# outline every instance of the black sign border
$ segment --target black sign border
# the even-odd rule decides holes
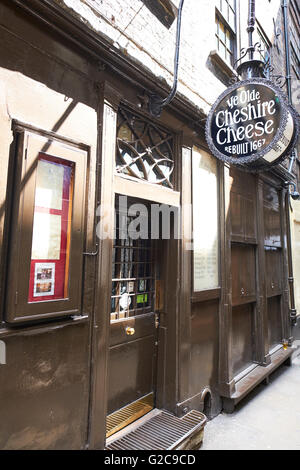
[[[284,133],[288,119],[288,112],[292,114],[296,131],[294,129],[294,135],[292,141],[296,140],[298,127],[295,118],[293,109],[289,104],[286,96],[281,89],[268,79],[255,77],[247,80],[240,81],[229,87],[220,95],[212,106],[207,118],[205,130],[206,140],[211,151],[216,157],[226,163],[229,163],[239,167],[244,165],[253,163],[265,156],[277,143],[282,137]],[[233,91],[246,85],[251,85],[253,84],[264,85],[270,88],[281,100],[282,113],[279,127],[275,136],[269,145],[262,150],[252,155],[246,157],[242,157],[238,159],[224,155],[215,146],[211,134],[211,126],[215,111],[222,100]],[[287,156],[288,153],[292,151],[292,147],[289,151],[284,153],[284,157],[280,157],[280,161]],[[276,159],[274,163],[277,164],[279,159]],[[269,166],[274,166],[273,164],[269,164]],[[267,161],[266,164],[268,166]]]

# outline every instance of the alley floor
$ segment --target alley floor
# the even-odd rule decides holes
[[[296,357],[294,356],[291,366],[283,365],[272,374],[268,385],[261,384],[239,403],[232,414],[222,413],[205,425],[204,438],[201,450],[300,450],[300,354],[299,348]]]

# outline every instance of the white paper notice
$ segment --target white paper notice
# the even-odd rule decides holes
[[[217,176],[217,166],[216,159],[206,152],[195,147],[193,149],[192,167],[193,175],[193,234],[194,250],[193,254],[194,268],[194,292],[215,288],[219,286],[219,257],[218,216],[218,199]]]

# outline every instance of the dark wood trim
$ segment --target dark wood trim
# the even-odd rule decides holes
[[[191,298],[191,302],[194,303],[210,300],[218,299],[221,298],[221,287],[217,287],[219,288],[204,290],[205,291],[194,292]]]
[[[182,189],[181,193],[182,215],[181,260],[181,271],[180,275],[181,279],[180,314],[179,334],[180,336],[180,362],[179,360],[180,372],[179,378],[180,382],[180,391],[178,399],[181,403],[189,397],[190,381],[190,351],[191,329],[191,303],[190,299],[192,280],[192,251],[189,246],[192,240],[192,211],[191,207],[192,195],[191,189],[192,167],[192,148],[184,146],[181,151],[182,155],[181,173],[182,179]]]
[[[11,228],[14,217],[13,218],[14,198],[14,191],[11,189],[15,187],[15,181],[19,179],[17,173],[20,169],[18,162],[20,158],[20,152],[24,145],[24,140],[25,136],[24,133],[20,133],[14,132],[13,137],[13,141],[10,147],[9,155],[9,159],[7,167],[7,185],[6,196],[4,200],[3,207],[1,207],[2,217],[3,221],[0,226],[3,231],[0,236],[0,241],[2,241],[1,256],[0,287],[0,332],[3,325],[4,327],[6,294],[6,281],[9,264],[8,262],[9,258],[9,252],[11,244]]]
[[[112,88],[104,82],[100,88],[99,105],[99,149],[99,163],[101,170],[98,176],[97,184],[99,197],[97,202],[108,211],[105,218],[101,219],[98,226],[100,238],[99,243],[99,253],[95,294],[94,316],[92,330],[91,363],[92,370],[91,375],[91,389],[89,423],[89,449],[104,449],[106,432],[107,396],[108,379],[107,381],[110,314],[111,277],[112,265],[112,254],[114,215],[114,199],[113,184],[115,161],[116,129],[118,100],[120,96],[116,90],[114,94]],[[104,238],[107,223],[109,235]]]
[[[130,197],[140,198],[142,197],[146,200],[168,205],[174,207],[180,207],[180,193],[171,189],[158,185],[141,180],[125,175],[119,174],[115,174],[114,179],[114,189],[115,193],[126,195]]]
[[[221,273],[222,293],[220,303],[222,306],[219,317],[220,323],[219,329],[220,333],[219,342],[220,342],[219,355],[219,392],[221,396],[229,397],[235,392],[235,384],[233,375],[232,360],[232,285],[231,262],[231,229],[230,206],[230,167],[224,164],[222,173],[220,172],[221,189],[220,196],[220,203],[223,209],[223,227],[221,227],[221,248],[222,258]]]
[[[295,296],[294,287],[295,283],[293,265],[293,255],[291,235],[291,216],[290,211],[291,213],[290,202],[291,204],[290,197],[287,190],[285,193],[285,198],[284,202],[285,206],[286,221],[287,237],[287,253],[288,275],[289,297],[289,317],[291,321],[292,326],[294,326],[297,316],[297,312],[295,302]],[[291,336],[291,342],[294,340]]]
[[[251,304],[255,304],[257,300],[257,296],[255,295],[251,295],[253,296],[248,296],[244,298],[239,299],[238,302],[232,302],[232,307],[235,307],[240,305]]]
[[[257,294],[255,314],[255,326],[254,331],[255,345],[254,358],[256,362],[262,365],[270,364],[268,337],[268,326],[267,307],[266,290],[265,267],[264,233],[264,210],[263,187],[263,181],[256,177],[256,212],[257,234],[256,267],[256,284]]]
[[[232,243],[236,243],[250,245],[257,245],[257,239],[255,238],[246,238],[243,236],[236,235],[232,235],[231,240]]]
[[[20,121],[16,119],[12,119],[12,126],[15,132],[21,132],[28,129],[31,133],[35,133],[39,136],[41,136],[50,140],[52,139],[56,141],[61,143],[65,143],[77,148],[88,152],[91,146],[83,142],[79,142],[65,136],[52,131],[44,130],[46,129],[41,129],[31,124]]]
[[[45,324],[40,323],[40,321],[38,325],[34,325],[30,324],[25,326],[23,325],[19,327],[6,327],[0,330],[0,339],[4,339],[9,337],[20,336],[29,336],[35,334],[42,334],[51,331],[64,328],[69,326],[73,326],[78,324],[89,323],[89,315],[82,315],[80,316],[76,316],[66,320],[49,322],[48,320]]]
[[[282,251],[282,297],[281,304],[282,327],[283,339],[288,340],[290,346],[292,343],[292,338],[291,325],[289,305],[289,275],[288,252],[288,243],[292,242],[288,239],[288,234],[290,236],[289,230],[287,226],[288,218],[287,220],[289,208],[286,204],[287,196],[286,198],[287,189],[282,189],[280,193],[281,222],[281,229]]]

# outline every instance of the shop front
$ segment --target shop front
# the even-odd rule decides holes
[[[1,316],[0,339],[6,347],[6,364],[0,364],[0,449],[104,449],[108,438],[154,410],[162,410],[181,419],[194,409],[212,418],[223,409],[229,410],[279,365],[290,359],[292,338],[289,314],[287,202],[286,172],[282,170],[252,174],[216,159],[205,141],[204,116],[180,96],[157,119],[150,115],[147,105],[147,94],[158,88],[155,78],[112,53],[98,35],[57,7],[30,2],[30,6],[4,0],[0,7],[5,23],[0,29],[2,44],[0,78],[2,94],[0,102],[1,150]]]

